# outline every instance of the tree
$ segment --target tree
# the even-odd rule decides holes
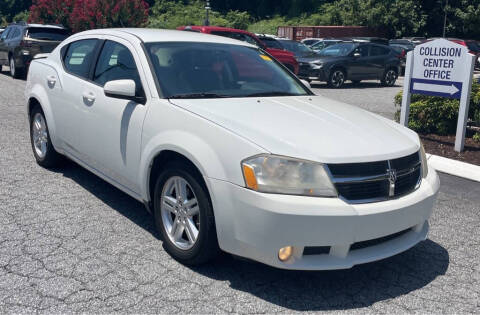
[[[42,23],[54,23],[61,24],[75,32],[96,28],[121,27],[139,27],[143,26],[147,23],[148,15],[148,4],[143,0],[34,0],[30,12],[29,22]]]

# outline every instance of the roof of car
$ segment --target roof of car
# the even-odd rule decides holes
[[[28,27],[33,27],[59,29],[64,29],[66,28],[61,25],[53,24],[41,24],[33,23],[19,22],[16,22],[12,23],[8,26],[12,25]]]
[[[227,37],[211,35],[197,32],[191,32],[176,30],[157,29],[149,28],[114,28],[110,29],[100,29],[85,31],[75,35],[100,35],[111,34],[113,35],[130,34],[135,36],[144,42],[203,42],[227,44],[231,44],[254,47],[256,47],[245,42],[233,39]]]

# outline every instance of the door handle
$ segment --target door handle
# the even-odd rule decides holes
[[[82,96],[84,97],[82,98],[90,103],[93,103],[95,100],[95,96],[93,92],[84,92]]]
[[[47,76],[47,82],[50,88],[53,88],[56,82],[56,77],[52,75],[51,76]]]

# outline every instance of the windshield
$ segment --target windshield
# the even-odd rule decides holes
[[[277,96],[310,95],[311,93],[287,70],[271,57],[258,48],[227,44],[183,42],[146,43],[147,50],[153,65],[164,98],[207,98],[230,97]]]
[[[355,44],[353,43],[341,43],[333,45],[332,45],[320,51],[321,56],[346,56],[350,54],[353,50],[355,48]]]
[[[314,53],[308,46],[299,42],[287,40],[286,40],[279,41],[285,49],[292,52],[297,56],[298,55],[305,55],[309,54]]]
[[[69,36],[68,31],[64,29],[51,28],[31,27],[28,30],[28,37],[34,39],[45,40],[58,41],[62,41]]]

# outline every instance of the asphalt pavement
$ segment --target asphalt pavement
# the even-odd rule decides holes
[[[9,78],[5,69],[0,75],[0,212],[0,313],[113,313],[262,313],[308,311],[331,311],[345,313],[476,313],[480,311],[480,184],[448,175],[441,175],[442,186],[432,219],[430,238],[404,253],[382,261],[358,266],[348,270],[312,272],[302,272],[278,270],[258,263],[235,259],[227,255],[208,265],[190,268],[176,262],[163,249],[151,219],[142,205],[92,174],[71,162],[51,172],[36,165],[31,151],[23,99],[25,81]],[[361,106],[371,106],[371,110],[387,115],[393,106],[392,97],[395,88],[382,88],[368,81],[365,86],[334,91],[318,84],[318,93]]]

